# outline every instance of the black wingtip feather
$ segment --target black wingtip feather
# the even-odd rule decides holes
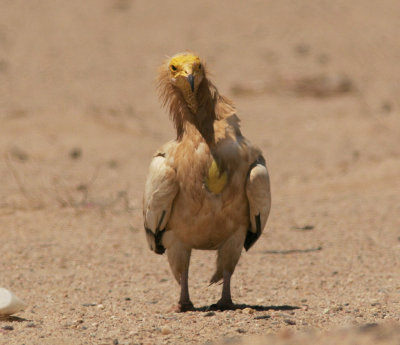
[[[260,214],[256,215],[258,216],[255,216],[256,229],[256,233],[255,233],[248,229],[245,240],[244,245],[245,250],[248,251],[258,239],[260,237],[261,233],[261,223]]]
[[[146,228],[145,229],[146,233],[154,238],[155,245],[154,252],[161,255],[164,254],[165,250],[166,250],[164,246],[162,244],[162,237],[165,231],[166,230],[157,231],[155,235],[150,229]]]
[[[163,231],[158,231],[155,236],[155,245],[156,243],[155,253],[160,254],[160,255],[164,254],[165,250],[166,250],[164,246],[162,244],[162,237],[165,231],[166,230],[161,230]]]

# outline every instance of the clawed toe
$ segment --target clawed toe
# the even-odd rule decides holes
[[[175,312],[181,312],[194,311],[195,309],[192,303],[190,302],[188,303],[180,303],[177,305],[173,307],[172,311]]]

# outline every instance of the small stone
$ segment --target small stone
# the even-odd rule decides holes
[[[21,149],[17,147],[15,147],[11,149],[10,153],[13,158],[15,158],[21,161],[27,161],[29,159],[29,155],[24,151]]]
[[[78,320],[74,320],[72,324],[73,324],[73,326],[77,327],[78,325],[83,323],[84,321],[81,319],[76,319]]]
[[[82,154],[82,150],[79,148],[76,148],[72,149],[69,153],[70,158],[75,159],[76,159],[80,158]]]
[[[37,327],[36,326],[36,324],[32,322],[31,322],[27,324],[26,327],[31,328]]]
[[[301,230],[307,231],[312,230],[314,229],[314,225],[307,224],[303,226],[292,227],[294,228],[292,229]]]
[[[126,297],[125,300],[126,301],[131,301],[131,298],[130,297]]]
[[[381,107],[383,112],[390,113],[392,109],[392,105],[389,101],[385,101],[383,102]]]
[[[172,333],[172,331],[168,326],[164,326],[163,328],[162,326],[161,333],[164,335],[168,335]]]
[[[302,43],[295,45],[295,52],[299,55],[305,56],[309,54],[311,49],[311,48],[308,44]]]
[[[271,317],[270,315],[262,315],[254,317],[255,320],[268,319],[272,318]]]
[[[244,309],[243,308],[243,313],[247,314],[251,315],[249,314],[254,314],[254,310],[252,308],[248,308],[248,307]]]
[[[211,311],[209,313],[208,311],[205,315],[204,313],[204,317],[208,317],[215,316],[215,312]]]
[[[7,326],[3,326],[2,329],[8,331],[10,331],[14,330],[13,326],[9,325],[5,325]]]
[[[371,300],[370,302],[371,306],[376,306],[380,304],[379,301],[374,299],[375,300]]]
[[[330,61],[330,57],[328,55],[324,54],[320,54],[317,58],[318,63],[322,64],[326,64]]]
[[[237,332],[242,334],[248,332],[246,330],[242,328],[239,328],[236,330]]]
[[[119,343],[118,339],[114,339],[113,341],[113,345],[118,345]]]
[[[103,304],[99,304],[98,303],[97,308],[102,310],[106,308],[104,306]]]
[[[284,322],[289,325],[296,325],[296,322],[293,320],[289,319],[285,319]]]
[[[328,314],[330,312],[330,308],[326,308],[323,310],[323,314]]]
[[[108,162],[108,166],[112,169],[113,169],[117,168],[119,164],[118,165],[118,161],[114,160],[111,160]]]

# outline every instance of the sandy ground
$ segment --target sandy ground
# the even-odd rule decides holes
[[[117,0],[69,1],[39,0],[35,1],[5,0],[0,3],[0,285],[11,289],[29,305],[15,318],[0,320],[0,344],[208,344],[233,341],[255,343],[247,338],[257,336],[260,344],[317,344],[324,343],[399,344],[400,313],[400,47],[398,37],[400,26],[400,1],[234,1],[164,2]],[[233,279],[233,298],[239,305],[236,311],[208,312],[207,307],[218,299],[221,286],[207,286],[214,268],[214,252],[195,252],[191,264],[190,290],[198,311],[181,314],[169,312],[179,293],[164,256],[156,256],[148,250],[142,226],[141,201],[144,180],[152,153],[164,142],[174,137],[173,128],[157,99],[154,80],[158,66],[165,57],[188,48],[196,51],[207,61],[221,92],[235,100],[245,135],[264,150],[272,180],[273,206],[266,232],[250,252],[243,255]]]

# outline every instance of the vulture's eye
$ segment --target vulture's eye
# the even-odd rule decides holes
[[[172,65],[170,67],[172,71],[176,71],[177,70],[176,66]]]

